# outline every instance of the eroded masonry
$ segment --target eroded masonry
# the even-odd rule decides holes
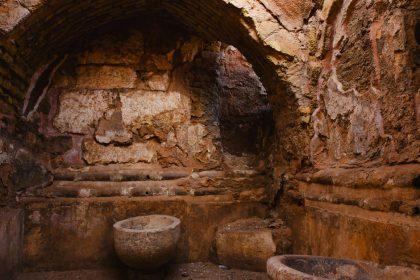
[[[298,0],[265,0],[151,1],[0,0],[0,279],[147,279],[256,279],[301,279],[305,274],[318,279],[418,279],[420,264],[420,97],[419,92],[420,14],[418,1]]]

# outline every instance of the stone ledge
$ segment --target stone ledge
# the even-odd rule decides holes
[[[382,188],[387,189],[397,187],[408,188],[412,187],[416,188],[420,188],[420,164],[405,164],[407,165],[383,166],[375,168],[327,168],[314,173],[305,173],[296,175],[297,180],[309,183],[315,183],[327,185],[344,186],[354,188]]]
[[[154,181],[181,179],[189,177],[193,179],[204,178],[216,179],[217,178],[245,178],[256,177],[263,174],[251,169],[236,169],[227,171],[213,170],[193,171],[192,168],[162,168],[147,164],[150,168],[137,169],[139,168],[128,168],[116,165],[116,166],[109,168],[90,166],[80,170],[68,169],[58,169],[53,171],[54,180],[59,181],[110,181],[115,182],[138,181],[156,180]]]
[[[409,188],[395,187],[391,189],[384,189],[362,188],[355,189],[350,187],[328,185],[324,185],[313,183],[298,182],[297,185],[298,194],[295,189],[286,191],[287,195],[294,196],[300,196],[307,201],[311,201],[326,202],[336,204],[340,204],[356,206],[367,210],[387,212],[396,212],[412,216],[419,215],[420,203],[420,191],[413,188]]]
[[[30,199],[85,198],[90,198],[113,197],[120,198],[143,197],[147,198],[158,197],[196,197],[216,195],[224,196],[228,197],[232,200],[243,201],[267,201],[266,192],[264,184],[258,185],[254,185],[255,182],[246,178],[221,179],[217,182],[208,178],[200,178],[196,179],[183,178],[174,180],[153,181],[106,182],[102,181],[89,182],[55,181],[51,186],[41,189],[37,189],[20,197],[21,202]],[[234,182],[238,180],[242,182]]]
[[[189,176],[192,174],[187,170],[178,169],[168,170],[157,170],[141,169],[143,170],[135,169],[122,169],[122,170],[82,171],[63,170],[54,172],[54,179],[58,181],[116,181],[114,182],[123,181],[134,181],[157,180],[170,180],[184,178]]]
[[[368,221],[381,223],[386,224],[390,224],[398,226],[409,226],[412,230],[416,230],[420,232],[420,219],[413,217],[408,217],[404,215],[397,213],[387,213],[376,211],[371,211],[359,208],[359,207],[347,205],[340,205],[324,202],[308,201],[305,206],[318,211],[327,211],[332,214],[336,214],[348,216],[349,218],[353,218],[362,219]]]

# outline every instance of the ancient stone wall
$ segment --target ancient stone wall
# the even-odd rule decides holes
[[[265,90],[250,66],[235,48],[223,46],[218,42],[208,43],[168,24],[151,24],[136,28],[128,23],[121,26],[123,33],[114,27],[110,30],[105,28],[83,40],[79,45],[80,51],[69,54],[57,73],[47,94],[29,114],[32,120],[40,123],[39,130],[44,138],[54,138],[63,143],[59,151],[46,150],[50,169],[94,165],[144,163],[154,167],[187,167],[195,170],[229,168],[252,168],[257,150],[262,152],[263,139],[268,137],[272,119]]]
[[[300,1],[292,4],[280,1],[229,1],[225,17],[216,11],[227,3],[215,1],[207,5],[186,3],[171,4],[165,2],[163,6],[170,13],[180,17],[185,24],[192,27],[203,36],[217,38],[236,45],[249,59],[273,96],[272,104],[276,112],[278,129],[283,131],[279,135],[275,155],[280,169],[279,174],[284,172],[285,162],[289,162],[295,170],[313,165],[318,168],[336,165],[361,165],[367,162],[378,161],[385,164],[417,161],[418,149],[416,137],[415,88],[414,55],[417,44],[414,37],[415,17],[415,1],[407,1],[399,3],[355,1]],[[5,40],[2,45],[11,45],[7,53],[13,60],[13,41],[21,47],[19,56],[27,59],[25,64],[16,59],[12,71],[6,68],[9,76],[14,73],[19,74],[24,83],[28,83],[28,74],[33,71],[32,65],[38,66],[45,55],[45,51],[51,52],[51,48],[68,45],[62,34],[68,34],[68,41],[80,36],[95,27],[80,25],[80,33],[76,34],[69,28],[62,28],[65,23],[53,24],[41,31],[42,25],[33,25],[33,36],[26,36],[26,30],[30,27],[32,14],[35,21],[50,10],[60,7],[57,0],[44,10],[42,3],[33,2],[29,5],[9,0],[2,5],[2,9],[8,12],[1,25],[4,34],[15,34],[15,41]],[[75,6],[74,12],[67,15],[70,24],[80,10],[85,12],[85,18],[91,18],[89,9]],[[212,13],[220,18],[230,19],[218,29],[207,15]],[[133,12],[152,9],[154,4],[137,3],[133,8]],[[25,86],[15,86],[16,90],[6,90],[7,95],[22,96]],[[115,9],[110,17],[99,24],[118,19],[119,10]],[[200,9],[207,13],[199,13],[199,20],[186,11]],[[18,80],[5,76],[10,88]],[[103,12],[109,11],[108,3],[103,2]],[[235,16],[236,8],[247,12]],[[40,49],[37,56],[34,52],[33,43]],[[259,39],[263,41],[266,48],[258,44]],[[122,4],[121,8],[130,6],[128,2]],[[237,19],[241,24],[230,24]],[[20,23],[21,29],[15,28]]]
[[[31,6],[13,1],[2,4],[2,9],[10,11],[7,17],[2,19],[2,29],[5,36],[4,40],[9,43],[13,41],[19,48],[19,56],[25,60],[22,66],[30,73],[35,73],[32,77],[43,76],[46,81],[55,70],[55,65],[61,63],[60,56],[72,49],[72,43],[103,24],[147,13],[168,13],[206,39],[219,40],[237,47],[252,64],[270,94],[274,96],[275,110],[279,112],[277,117],[283,121],[276,123],[279,130],[276,157],[272,162],[280,166],[281,174],[289,165],[288,161],[294,161],[293,166],[299,167],[302,157],[308,158],[307,144],[309,140],[308,132],[298,133],[300,129],[296,121],[298,114],[293,94],[300,91],[305,77],[300,74],[304,52],[303,38],[298,38],[303,29],[286,30],[279,21],[279,16],[272,13],[274,6],[269,3],[252,3],[252,1],[238,1],[226,2],[217,0],[210,2],[183,1],[178,3],[171,1],[159,3],[138,1],[132,2],[128,1],[122,2],[116,7],[112,5],[112,1],[99,1],[95,3],[79,2],[65,3],[58,1],[53,1],[47,5],[42,2],[33,2]],[[298,15],[306,18],[313,5],[307,2],[304,13]],[[30,106],[23,109],[25,115],[31,110],[33,103],[27,102]],[[19,104],[20,109],[26,106]],[[296,22],[304,22],[303,18]]]
[[[140,164],[133,168],[186,167],[190,170],[211,169],[249,169],[257,165],[257,151],[264,155],[271,144],[268,140],[272,125],[272,116],[264,88],[248,62],[236,49],[217,42],[206,42],[192,35],[181,26],[172,24],[166,20],[147,25],[148,20],[141,23],[121,22],[116,26],[108,26],[77,41],[68,53],[56,57],[38,69],[29,81],[23,100],[12,111],[10,118],[2,117],[3,156],[2,161],[2,201],[14,202],[16,195],[28,188],[34,189],[48,185],[52,180],[51,172],[59,168],[114,164]],[[264,160],[259,163],[259,170],[265,169]],[[17,101],[5,95],[6,100]]]

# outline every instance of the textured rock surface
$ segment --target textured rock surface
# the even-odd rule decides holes
[[[133,88],[135,83],[136,78],[136,74],[134,70],[130,68],[125,67],[105,66],[84,66],[76,69],[77,73],[76,80],[76,87],[80,88],[91,89],[103,89],[126,88]]]
[[[418,142],[413,137],[416,133],[415,108],[414,99],[416,88],[412,71],[408,70],[414,62],[410,57],[409,46],[415,42],[408,32],[414,32],[410,17],[411,9],[410,3],[400,8],[388,7],[377,11],[376,6],[365,2],[345,1],[341,4],[335,1],[324,3],[322,18],[327,18],[324,31],[325,36],[330,36],[331,46],[324,45],[319,55],[325,65],[318,80],[318,108],[314,111],[313,116],[315,134],[311,143],[312,155],[315,164],[324,165],[331,161],[359,164],[368,160],[379,160],[386,163],[411,162],[418,160],[419,150]],[[405,66],[408,72],[403,75],[400,68]]]
[[[166,113],[168,116],[166,122],[175,124],[188,120],[188,101],[178,92],[162,92],[141,91],[137,92],[129,92],[120,96],[122,105],[122,115],[124,124],[131,126],[141,126],[143,123],[152,122],[154,118],[158,117]]]
[[[112,92],[99,90],[98,91],[88,92],[65,92],[60,95],[59,107],[59,111],[54,120],[54,126],[60,131],[64,133],[70,133],[87,134],[91,132],[97,124],[99,120],[106,115],[110,115],[112,106],[115,96]]]
[[[17,23],[30,14],[29,10],[22,6],[20,2],[21,1],[13,0],[2,1],[0,8],[0,12],[2,15],[0,22],[0,27],[3,32],[8,32],[12,30]]]
[[[32,189],[41,188],[51,184],[53,179],[51,174],[45,167],[42,161],[35,157],[32,151],[23,146],[12,138],[0,138],[0,204],[2,207],[7,206],[16,206],[18,194]],[[57,146],[50,142],[49,149],[53,151],[58,148]],[[65,146],[64,140],[59,145]],[[38,151],[43,150],[40,147]]]
[[[109,145],[111,146],[104,146],[97,143],[94,141],[88,140],[83,143],[83,151],[84,149],[83,157],[87,163],[92,164],[127,163],[146,162],[151,163],[156,157],[156,152],[152,146],[145,144],[141,143],[137,143],[130,145],[128,149],[124,147]]]
[[[170,13],[177,15],[188,26],[194,27],[199,34],[218,39],[224,39],[237,46],[250,60],[262,78],[267,89],[273,93],[272,103],[278,112],[277,126],[283,133],[278,135],[276,163],[281,170],[287,161],[293,168],[303,168],[308,163],[320,167],[338,164],[363,164],[367,161],[379,161],[386,164],[418,161],[419,146],[416,140],[415,65],[415,1],[408,1],[403,4],[359,2],[355,1],[302,1],[292,2],[275,0],[253,1],[213,1],[205,5],[201,3],[194,5],[185,0],[177,4],[166,2],[162,6]],[[85,27],[98,16],[98,25],[120,18],[120,9],[110,9],[111,2],[105,1],[98,12],[87,4],[77,3],[66,18],[52,17],[44,33],[42,25],[30,25],[40,18],[47,18],[61,5],[43,5],[37,1],[3,1],[1,8],[7,16],[3,18],[3,33],[9,33],[23,18],[27,19],[20,33],[15,36],[24,58],[35,66],[59,44],[64,45],[78,35],[85,35]],[[132,31],[130,37],[120,46],[106,44],[104,40],[89,44],[89,49],[79,55],[78,62],[85,65],[76,68],[83,74],[76,82],[85,87],[108,87],[118,86],[132,88],[136,73],[125,66],[138,63],[146,48],[153,44],[144,43],[144,34]],[[10,72],[5,78],[12,79],[14,83],[3,83],[4,91],[23,96],[25,76],[34,71],[12,61],[17,48],[7,40],[1,43],[6,52],[5,66]],[[191,61],[203,45],[193,38],[181,47],[180,54],[161,47],[162,52],[154,54],[151,60],[158,71],[169,71],[173,65],[169,60]],[[166,89],[166,73],[159,73],[143,85],[147,88],[157,90]],[[120,7],[130,12],[127,17],[148,8],[141,3],[136,5],[129,1]],[[79,28],[62,28],[80,18]],[[297,97],[296,104],[285,94],[288,90]],[[117,35],[105,35],[110,40],[117,42],[121,37]],[[111,11],[106,17],[101,17],[101,11]],[[109,78],[102,81],[96,77],[100,74]],[[218,22],[222,22],[227,28],[218,28]],[[286,89],[277,87],[282,80]],[[8,109],[14,110],[13,105],[7,104]],[[204,16],[206,10],[212,17]],[[305,126],[302,130],[298,127],[301,123]],[[219,21],[226,18],[230,21]]]
[[[101,119],[98,125],[97,129],[95,133],[95,138],[99,143],[106,144],[113,142],[124,144],[130,143],[132,139],[132,135],[123,124],[122,116],[122,112],[118,111],[112,114],[109,119]]]

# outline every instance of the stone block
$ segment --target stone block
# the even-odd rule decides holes
[[[135,70],[129,67],[117,66],[82,66],[77,68],[76,88],[95,89],[113,89],[130,88],[134,88],[137,77]]]
[[[142,143],[135,143],[129,146],[118,146],[110,145],[106,146],[99,144],[93,140],[86,140],[83,144],[83,157],[88,164],[99,164],[122,163],[128,163],[145,162],[150,163],[155,159],[156,155],[156,151],[150,145]]]
[[[4,32],[8,32],[12,30],[22,19],[29,15],[29,10],[24,7],[20,4],[20,1],[14,0],[7,0],[5,1],[1,1],[0,4],[0,14],[2,15],[0,18],[0,30]]]
[[[111,108],[116,96],[112,92],[101,90],[96,90],[89,92],[71,91],[62,93],[60,96],[59,107],[59,111],[54,120],[54,125],[61,133],[71,133],[88,134],[103,116],[112,112]]]
[[[248,270],[264,271],[266,266],[266,261],[276,253],[276,245],[273,239],[272,231],[268,227],[266,221],[258,218],[250,218],[236,221],[226,225],[219,229],[216,238],[216,245],[217,257],[220,263],[229,267],[240,268]]]
[[[164,92],[142,91],[132,91],[127,93],[121,93],[120,97],[122,105],[122,117],[124,124],[134,126],[144,123],[150,122],[155,117],[160,114],[172,111],[174,112],[173,116],[167,121],[171,124],[178,123],[180,122],[189,116],[189,109],[188,98],[183,96],[178,92]]]
[[[170,78],[167,72],[162,74],[155,74],[148,78],[148,79],[146,82],[147,87],[151,90],[156,91],[164,91],[168,90],[169,85],[170,81]]]
[[[122,113],[119,111],[113,113],[109,120],[107,119],[101,119],[99,122],[98,127],[95,133],[95,138],[99,143],[106,144],[113,142],[124,144],[130,143],[132,139],[132,134],[123,126],[122,119]]]
[[[99,38],[95,40],[89,45],[89,49],[78,56],[77,59],[80,64],[107,64],[130,65],[139,63],[144,52],[143,47],[143,34],[137,31],[131,31],[130,34],[123,34],[126,40],[122,40],[121,36],[114,34],[110,34]]]
[[[209,153],[215,152],[215,148],[216,149],[211,141],[206,141],[206,136],[210,133],[204,125],[199,123],[184,125],[177,128],[176,132],[176,136],[180,146],[184,150],[188,152],[192,156],[203,151]]]

